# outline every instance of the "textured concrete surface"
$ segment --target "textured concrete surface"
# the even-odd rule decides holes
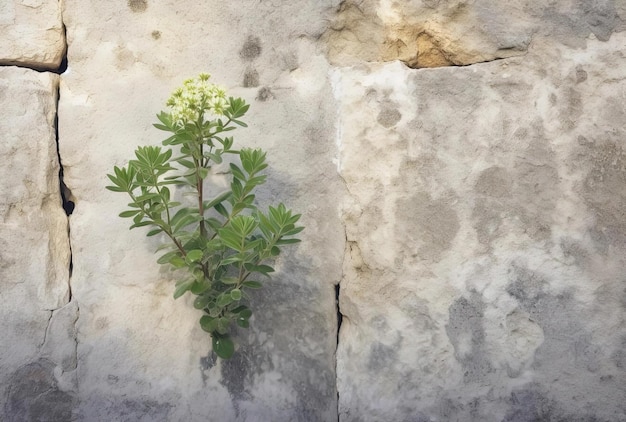
[[[345,0],[241,3],[137,0],[102,2],[22,0],[0,4],[0,63],[34,68],[0,67],[0,99],[2,142],[0,269],[0,415],[1,421],[74,420],[168,421],[172,420],[303,421],[621,421],[626,419],[626,331],[624,327],[626,250],[626,160],[624,150],[626,111],[626,4],[622,1],[403,1]],[[163,135],[151,126],[173,87],[203,71],[251,104],[247,129],[234,132],[237,143],[268,150],[269,180],[258,196],[261,205],[281,200],[303,214],[303,242],[280,259],[271,285],[254,296],[252,328],[238,332],[239,349],[231,361],[217,361],[188,298],[172,300],[173,276],[159,268],[153,255],[160,239],[146,238],[116,217],[128,201],[104,189],[111,166],[125,164],[138,144],[159,144]],[[57,70],[66,50],[68,66],[59,76],[42,70]],[[64,185],[60,184],[57,139]]]
[[[623,402],[626,374],[623,367],[625,286],[624,187],[626,182],[623,155],[626,79],[622,52],[626,36],[615,33],[609,41],[589,41],[585,52],[565,46],[547,49],[535,48],[525,56],[462,68],[411,70],[399,63],[336,70],[333,78],[342,117],[339,168],[352,199],[345,211],[348,244],[339,304],[344,317],[339,340],[338,381],[341,420],[422,420],[607,420],[616,421],[626,418]]]

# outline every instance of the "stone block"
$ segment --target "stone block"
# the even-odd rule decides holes
[[[128,1],[122,6],[102,1],[90,4],[74,0],[65,2],[64,19],[67,26],[69,70],[62,77],[59,111],[60,147],[66,182],[77,201],[72,217],[73,295],[81,307],[78,320],[79,416],[85,420],[117,419],[128,414],[134,420],[275,420],[336,420],[335,359],[337,318],[334,286],[340,279],[345,236],[337,209],[343,188],[334,170],[334,128],[333,99],[327,81],[327,64],[312,40],[322,32],[323,24],[309,16],[322,16],[332,8],[322,2],[298,1],[278,6],[264,3],[249,7],[227,3]],[[237,145],[260,147],[268,152],[268,183],[259,189],[257,198],[263,207],[280,200],[303,215],[303,243],[281,255],[275,275],[252,299],[253,318],[250,329],[239,331],[239,349],[231,361],[218,361],[212,353],[210,336],[201,330],[197,321],[202,314],[191,306],[190,297],[173,300],[174,282],[172,275],[159,268],[154,252],[162,239],[145,237],[145,230],[128,231],[128,220],[117,218],[129,199],[104,189],[114,165],[125,165],[138,145],[159,144],[166,134],[151,127],[172,90],[186,79],[202,72],[213,73],[212,81],[227,86],[229,95],[241,96],[252,105],[245,120],[250,127],[233,132]]]
[[[61,2],[57,0],[3,0],[0,4],[0,32],[2,33],[0,45],[0,64],[9,64],[38,69],[54,70],[59,68],[66,51],[65,40],[65,32],[61,14]]]
[[[0,292],[3,302],[0,314],[0,409],[3,409],[7,395],[16,394],[20,397],[26,390],[9,380],[22,368],[29,368],[38,361],[48,334],[49,322],[54,312],[69,301],[69,274],[70,252],[68,240],[68,220],[62,208],[59,187],[59,165],[56,146],[55,125],[58,76],[14,67],[0,68],[0,107],[3,117],[0,128],[4,140],[0,143],[0,156],[4,164],[0,170],[0,189],[2,196],[0,203],[0,280]],[[5,420],[10,420],[14,412],[12,404],[7,404],[9,410]]]
[[[332,78],[341,116],[338,167],[352,198],[344,212],[347,243],[339,307],[343,315],[337,361],[340,421],[431,420],[620,420],[626,418],[626,409],[621,398],[626,377],[622,361],[625,333],[623,315],[626,242],[623,217],[626,206],[623,141],[626,137],[623,97],[626,87],[622,49],[626,38],[621,32],[604,41],[589,41],[584,51],[557,43],[532,48],[526,56],[466,67],[413,70],[398,62],[336,69]]]
[[[624,7],[613,1],[589,1],[583,2],[565,1],[554,3],[527,2],[479,0],[469,3],[465,0],[443,1],[436,0],[382,1],[367,0],[363,1],[347,0],[339,5],[328,29],[323,36],[331,63],[341,66],[352,65],[363,61],[370,62],[399,60],[412,68],[427,68],[469,64],[516,56],[524,55],[532,43],[550,43],[555,41],[575,47],[583,47],[590,36],[606,42],[614,32],[626,30]]]

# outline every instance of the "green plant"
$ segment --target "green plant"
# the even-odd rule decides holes
[[[259,149],[233,149],[233,138],[223,135],[239,126],[247,126],[240,120],[250,107],[240,98],[226,98],[224,90],[209,82],[209,74],[200,74],[198,78],[188,80],[172,94],[167,103],[171,111],[158,114],[159,123],[153,126],[171,134],[162,145],[175,147],[176,151],[155,146],[139,146],[135,152],[135,158],[122,168],[115,166],[113,174],[107,174],[112,183],[107,189],[128,194],[131,199],[128,209],[119,216],[132,219],[131,228],[150,226],[147,236],[162,235],[166,241],[158,250],[168,250],[156,261],[173,268],[180,277],[175,286],[174,299],[188,292],[195,294],[194,307],[204,312],[199,323],[212,337],[213,350],[220,358],[230,358],[236,348],[230,335],[233,324],[247,329],[252,312],[248,306],[248,290],[263,287],[256,275],[267,276],[275,270],[269,265],[280,252],[280,247],[300,241],[293,237],[304,229],[297,224],[300,214],[294,214],[281,203],[264,212],[256,207],[254,190],[267,180],[262,171],[267,167],[265,153]],[[213,165],[221,164],[227,155],[234,156],[240,163],[229,163],[230,188],[209,199],[205,199],[207,178],[213,173]],[[183,204],[175,198],[183,198],[186,192],[193,197],[190,204]]]

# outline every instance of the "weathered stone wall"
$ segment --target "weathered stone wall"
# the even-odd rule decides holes
[[[187,420],[289,421],[626,421],[626,276],[626,4],[622,1],[449,1],[299,0],[287,2],[150,1],[8,0],[0,4],[0,119],[2,168],[0,260],[0,421],[164,421]],[[251,104],[247,128],[236,133],[237,143],[268,150],[269,182],[258,197],[262,205],[279,199],[303,214],[303,243],[280,259],[273,281],[255,297],[253,327],[239,332],[240,347],[232,361],[217,361],[187,299],[172,300],[173,282],[155,262],[156,240],[127,230],[127,222],[116,217],[128,201],[104,189],[111,166],[125,164],[138,144],[159,144],[163,135],[151,126],[170,91],[184,79],[204,71]]]

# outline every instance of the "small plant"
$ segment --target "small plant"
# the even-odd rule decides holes
[[[257,276],[267,276],[275,270],[268,264],[280,253],[280,247],[300,241],[293,237],[304,229],[297,224],[300,214],[294,214],[281,203],[264,212],[255,206],[254,190],[267,180],[262,171],[267,167],[265,153],[259,149],[233,149],[233,138],[223,135],[239,126],[247,126],[241,119],[250,107],[240,98],[227,98],[223,89],[209,82],[209,74],[200,74],[198,78],[186,80],[181,88],[176,89],[166,104],[172,111],[158,114],[159,123],[153,126],[172,134],[162,142],[165,147],[175,147],[176,151],[155,146],[140,146],[126,167],[114,167],[114,172],[108,176],[112,183],[107,189],[128,194],[130,198],[129,209],[121,213],[120,217],[133,219],[130,229],[146,226],[151,227],[146,236],[162,235],[167,241],[157,250],[167,250],[156,262],[172,267],[180,277],[175,286],[174,299],[189,291],[195,295],[194,308],[204,311],[199,325],[212,336],[213,351],[224,360],[232,356],[236,347],[230,335],[233,324],[247,329],[252,312],[248,307],[248,290],[262,288],[262,283]],[[225,155],[235,156],[240,161],[229,165],[232,178],[228,189],[209,199],[205,199],[207,177],[212,173],[212,165],[222,163]],[[180,202],[176,198],[184,198],[186,193],[193,197],[189,204]]]

